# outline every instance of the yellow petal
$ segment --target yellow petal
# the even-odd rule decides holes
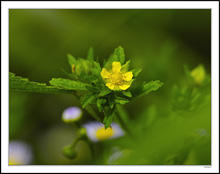
[[[125,90],[129,88],[131,86],[129,85],[121,85],[118,87],[122,90]]]
[[[131,80],[133,76],[132,72],[128,72],[124,74],[123,75],[123,80],[128,81],[130,81]]]
[[[110,83],[107,83],[106,85],[109,89],[113,90],[114,88],[114,84]]]
[[[104,78],[110,78],[110,74],[104,67],[101,72],[101,76]]]
[[[114,135],[114,133],[113,129],[109,127],[110,128],[105,129],[104,126],[102,129],[101,127],[98,131],[97,129],[96,136],[99,140],[106,140],[110,138]]]
[[[121,63],[119,62],[113,62],[112,64],[112,68],[113,72],[119,73],[121,69]]]

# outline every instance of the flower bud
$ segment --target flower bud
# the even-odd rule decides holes
[[[73,146],[69,145],[67,146],[65,146],[62,151],[63,155],[70,159],[73,159],[77,157],[77,152],[74,148]]]
[[[193,81],[197,84],[200,84],[204,81],[206,73],[204,67],[201,65],[198,66],[194,69],[192,70],[190,74],[191,74],[191,77],[195,80]]]
[[[83,138],[87,136],[87,133],[85,128],[80,128],[78,132],[79,137]]]
[[[62,120],[66,123],[71,123],[79,120],[82,116],[82,110],[80,108],[76,107],[70,107],[66,109],[65,109],[62,115]]]
[[[91,70],[93,65],[92,62],[84,59],[78,59],[77,64],[73,66],[75,67],[73,68],[72,69],[73,74],[74,72],[77,76],[81,76],[79,75],[83,72],[88,75],[92,74],[91,73]]]

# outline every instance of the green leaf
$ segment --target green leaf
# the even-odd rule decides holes
[[[103,81],[101,75],[101,71],[97,69],[93,68],[92,71],[92,75],[93,75],[101,81]]]
[[[59,78],[51,78],[53,79],[48,82],[51,84],[51,85],[65,89],[72,90],[87,90],[86,86],[90,86],[88,84],[77,81],[67,79]]]
[[[107,129],[111,124],[113,117],[114,117],[115,107],[111,109],[112,108],[106,107],[104,110],[104,114],[105,116],[103,122],[105,125],[105,129]]]
[[[73,64],[76,64],[77,62],[77,60],[70,54],[68,54],[67,57],[70,67],[72,68]]]
[[[99,88],[98,88],[94,86],[90,85],[85,87],[87,88],[87,89],[92,92],[99,92],[100,91]]]
[[[123,73],[125,73],[129,71],[130,64],[130,60],[128,61],[123,65],[122,64],[121,71]]]
[[[100,113],[103,109],[102,103],[101,105],[98,101],[98,99],[96,104],[98,108],[98,109]]]
[[[112,67],[112,64],[114,61],[119,62],[123,65],[125,61],[125,57],[124,50],[120,45],[119,47],[115,49],[113,54],[111,54],[108,60],[104,62],[104,68],[109,69],[113,68]]]
[[[109,96],[108,101],[110,108],[113,108],[115,104],[114,98],[111,94],[110,97]]]
[[[103,104],[104,104],[108,101],[105,99],[98,99],[97,102],[97,106],[99,110],[100,113],[103,109]]]
[[[101,67],[99,63],[95,61],[93,61],[94,68],[100,71],[101,73]]]
[[[117,58],[118,57],[113,55],[115,54],[111,54],[108,60],[105,62],[104,67],[105,68],[108,70],[112,68],[112,64],[114,61],[118,61]]]
[[[118,96],[115,100],[116,103],[121,104],[125,104],[129,102],[129,100],[125,98],[119,97]]]
[[[149,92],[158,90],[161,86],[162,88],[163,83],[158,80],[154,81],[152,81],[146,84],[144,83],[133,89],[131,91],[133,97],[132,99],[142,96],[149,93]]]
[[[133,78],[137,77],[142,70],[141,68],[137,68],[130,71],[133,73]]]
[[[132,95],[130,91],[122,91],[122,93],[123,95],[128,97],[132,97]]]
[[[91,47],[88,52],[87,56],[87,60],[93,61],[94,57],[94,52],[92,47]]]
[[[107,61],[105,57],[103,60],[102,66],[103,64],[103,67],[105,67],[104,64],[105,65]]]
[[[84,72],[81,72],[80,77],[80,79],[86,81],[84,82],[88,82],[92,83],[98,80],[97,79],[94,75],[88,75]]]
[[[83,100],[82,103],[82,108],[85,108],[88,104],[92,103],[92,102],[95,98],[94,94],[93,93],[89,93],[85,95]]]
[[[101,99],[103,98],[97,100],[100,104],[104,104],[108,101],[105,99]]]
[[[117,60],[122,64],[124,64],[125,60],[125,57],[124,50],[120,45],[119,47],[115,49],[114,54],[115,55],[117,56]]]
[[[74,74],[66,72],[62,67],[61,69],[64,73],[65,74],[69,77],[75,79],[76,77]]]
[[[104,86],[101,91],[99,95],[100,96],[104,96],[110,93],[111,93],[111,91],[108,87]]]
[[[56,87],[50,86],[48,86],[44,83],[39,83],[30,81],[26,78],[23,78],[19,76],[15,76],[15,74],[10,72],[9,73],[9,89],[12,90],[19,91],[30,92],[45,93],[49,93],[60,94],[58,93],[74,94],[75,92],[76,91],[61,89]]]

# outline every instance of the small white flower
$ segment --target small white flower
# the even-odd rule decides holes
[[[74,122],[80,119],[82,115],[82,110],[80,108],[76,107],[70,107],[68,108],[63,111],[62,118],[62,120],[65,122]]]
[[[23,142],[19,141],[11,141],[9,144],[9,165],[26,165],[31,163],[32,157],[32,151],[30,146]]]
[[[106,129],[105,128],[104,124],[100,123],[101,122],[93,121],[95,122],[90,122],[86,124],[83,125],[83,126],[86,130],[88,138],[92,141],[94,142],[103,141],[109,139],[114,139],[120,137],[124,135],[124,131],[121,129],[119,125],[113,122],[112,123],[110,127]]]

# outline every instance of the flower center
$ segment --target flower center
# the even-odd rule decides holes
[[[110,138],[112,135],[113,137],[113,132],[112,128],[108,127],[110,128],[107,128],[105,131],[105,128],[99,128],[101,129],[97,130],[96,135],[99,140],[106,140]]]
[[[9,165],[20,165],[20,164],[17,160],[13,159],[10,158],[9,161]]]
[[[112,76],[111,77],[112,83],[117,84],[121,84],[123,81],[123,77],[121,73],[114,73],[110,75]]]

